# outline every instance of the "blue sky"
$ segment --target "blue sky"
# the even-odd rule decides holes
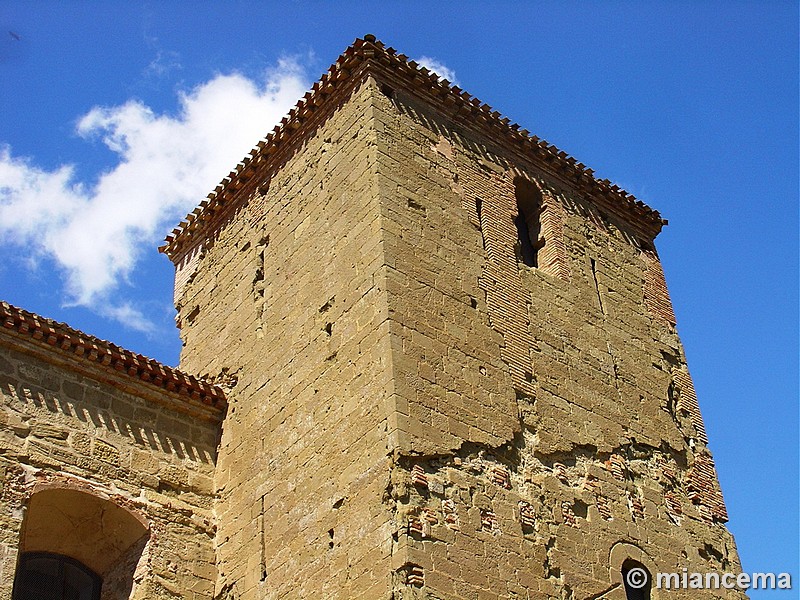
[[[172,266],[156,249],[162,239],[272,126],[354,38],[369,32],[413,58],[424,57],[453,72],[462,87],[659,210],[671,222],[657,241],[718,468],[745,571],[798,571],[798,8],[792,2],[569,2],[491,3],[194,2],[4,2],[0,8],[0,198],[0,298],[174,365],[180,349],[171,300]]]

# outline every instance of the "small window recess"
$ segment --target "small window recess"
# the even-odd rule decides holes
[[[632,559],[628,559],[623,562],[621,569],[622,579],[625,591],[626,600],[651,600],[652,575],[644,565]]]
[[[542,201],[541,194],[532,182],[522,177],[516,177],[514,181],[515,195],[517,206],[517,215],[515,219],[517,234],[516,252],[518,261],[529,267],[539,268],[539,251],[545,246],[545,239],[541,231],[541,223]]]

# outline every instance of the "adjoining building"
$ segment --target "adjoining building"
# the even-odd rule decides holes
[[[708,443],[654,242],[665,222],[657,212],[473,97],[368,35],[348,48],[287,116],[174,231],[161,249],[176,266],[174,298],[183,345],[179,371],[7,304],[0,305],[0,477],[0,598],[35,598],[41,581],[80,590],[79,598],[357,599],[659,598],[654,586],[632,587],[629,572],[739,571],[739,563]],[[737,590],[718,590],[713,597],[744,598]],[[670,597],[696,597],[689,591],[670,591]]]

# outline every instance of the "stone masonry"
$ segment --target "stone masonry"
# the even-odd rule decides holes
[[[735,544],[725,525],[727,516],[654,241],[665,222],[658,213],[459,89],[368,35],[353,44],[291,112],[170,236],[161,250],[176,264],[175,301],[183,345],[179,372],[4,304],[0,340],[3,407],[0,424],[0,472],[3,482],[0,548],[0,598],[9,598],[17,554],[43,549],[77,558],[104,576],[103,598],[311,599],[624,599],[623,572],[633,564],[654,572],[740,570]],[[47,547],[48,522],[38,505],[85,505],[69,495],[81,493],[120,509],[116,548],[104,562],[82,545]],[[706,597],[744,598],[740,592],[719,590]],[[691,590],[671,592],[669,598],[704,597]]]
[[[198,599],[212,597],[216,575],[214,547],[213,482],[220,419],[226,407],[222,390],[91,336],[0,302],[0,483],[0,599],[10,600],[19,553],[45,551],[73,557],[103,577],[102,599]]]

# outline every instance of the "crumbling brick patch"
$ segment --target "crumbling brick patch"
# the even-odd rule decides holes
[[[429,508],[422,508],[419,512],[419,514],[409,516],[408,521],[408,530],[409,534],[415,534],[423,538],[431,536],[431,527],[439,523],[438,517],[435,511]]]
[[[400,568],[399,571],[406,585],[417,587],[423,587],[425,584],[424,571],[423,567],[417,564],[407,563]]]
[[[634,493],[629,490],[626,492],[627,496],[628,508],[634,520],[643,519],[645,515],[645,508],[641,496],[638,492]]]
[[[459,530],[459,520],[455,502],[453,499],[446,499],[441,501],[441,505],[445,526],[456,531]]]
[[[568,472],[567,468],[564,464],[560,463],[553,463],[553,473],[558,480],[562,483],[566,485],[570,485],[570,481]]]
[[[578,527],[578,521],[571,504],[567,501],[563,501],[561,504],[561,510],[564,522],[566,524],[572,527]]]
[[[656,456],[655,469],[655,477],[664,484],[670,486],[674,486],[678,481],[678,475],[675,468],[675,464],[673,462],[669,462],[664,456],[660,454]]]
[[[424,489],[428,489],[428,479],[426,474],[422,466],[418,464],[414,464],[412,468],[411,473],[412,482],[414,485]]]
[[[698,506],[701,517],[710,522],[715,520],[725,522],[729,519],[724,502],[717,480],[713,459],[708,451],[704,450],[695,455],[695,461],[690,470],[688,476],[687,494],[692,503]]]
[[[678,389],[679,393],[678,410],[687,413],[697,433],[697,439],[707,445],[708,440],[700,411],[697,397],[691,377],[686,370],[675,369],[672,374],[674,382]]]
[[[434,525],[438,524],[439,520],[435,510],[428,508],[423,508],[421,512],[420,516],[423,521],[429,525]]]
[[[665,503],[667,515],[676,525],[680,525],[683,515],[682,503],[679,495],[673,491],[669,491],[665,493]]]
[[[497,515],[492,511],[483,508],[480,512],[480,516],[481,530],[493,533],[497,535],[500,531],[499,521]]]
[[[593,477],[588,477],[585,482],[585,488],[594,495],[596,508],[601,517],[605,520],[610,521],[613,517],[608,498],[601,494],[601,487],[599,481]]]
[[[564,281],[569,281],[570,273],[567,258],[567,252],[564,240],[563,227],[565,212],[563,204],[547,190],[541,190],[543,198],[540,217],[542,236],[545,242],[539,251],[538,260],[540,269],[547,273],[555,276]]]
[[[612,454],[605,463],[612,476],[619,481],[624,481],[627,470],[627,463],[624,457],[618,454]]]
[[[494,484],[507,489],[511,489],[511,483],[509,471],[505,468],[501,466],[494,466],[491,471],[491,480]]]
[[[667,288],[663,269],[658,256],[655,250],[649,248],[642,251],[641,256],[646,265],[644,292],[644,301],[647,307],[653,315],[665,321],[673,328],[676,324],[676,319]]]
[[[422,521],[419,517],[415,516],[411,516],[408,520],[408,530],[409,534],[415,534],[424,537],[425,535],[425,529],[424,525]]]
[[[529,502],[523,501],[519,501],[518,505],[520,518],[520,521],[523,527],[531,529],[535,527],[535,511],[533,507]]]
[[[598,494],[595,498],[596,505],[598,512],[603,519],[610,522],[613,518],[612,512],[609,503],[608,499],[604,496]]]

